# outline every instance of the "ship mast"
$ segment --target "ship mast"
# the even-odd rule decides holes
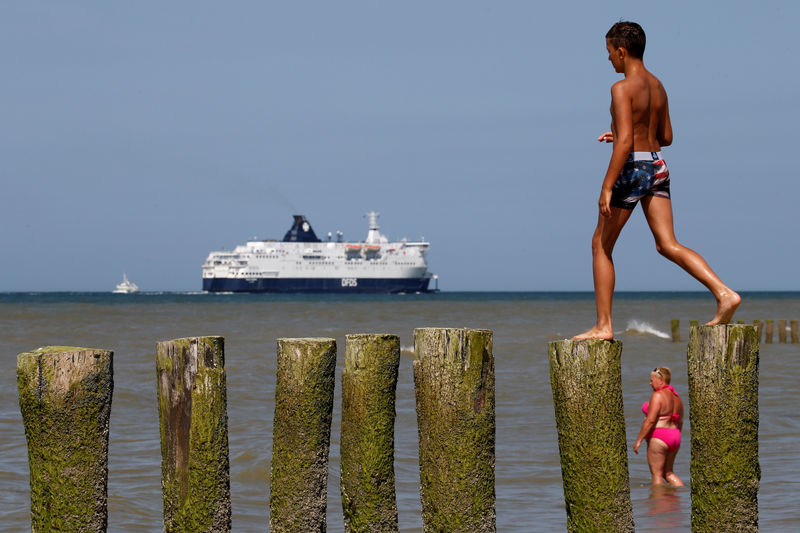
[[[374,211],[371,211],[364,214],[369,220],[369,231],[366,239],[366,243],[380,243],[382,236],[379,231],[379,226],[377,220],[380,214]]]

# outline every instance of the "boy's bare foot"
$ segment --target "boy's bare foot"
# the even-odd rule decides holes
[[[606,340],[613,340],[613,330],[603,328],[599,328],[596,326],[589,330],[579,335],[575,335],[572,339],[573,340],[599,339]]]
[[[741,297],[734,291],[724,292],[718,300],[718,305],[716,313],[713,319],[704,325],[717,325],[730,323],[735,312],[741,301]]]

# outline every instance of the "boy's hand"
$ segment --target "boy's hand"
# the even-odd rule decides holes
[[[609,143],[613,142],[613,134],[611,131],[607,131],[600,135],[597,140],[600,142],[604,142]]]
[[[599,202],[599,209],[601,216],[608,218],[611,214],[610,207],[610,202],[612,191],[611,189],[602,188],[600,197]]]

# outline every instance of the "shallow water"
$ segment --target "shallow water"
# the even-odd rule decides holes
[[[487,328],[494,331],[497,429],[496,468],[497,522],[499,532],[559,531],[566,525],[546,343],[587,329],[594,321],[594,301],[588,293],[455,293],[354,297],[176,294],[119,295],[66,293],[0,294],[0,522],[6,531],[30,531],[28,471],[25,438],[18,404],[15,379],[16,354],[46,345],[71,345],[113,349],[115,387],[112,407],[109,468],[109,531],[161,531],[160,455],[154,357],[156,341],[196,335],[223,335],[225,340],[234,531],[260,531],[268,528],[269,471],[274,403],[276,338],[320,336],[337,338],[338,357],[328,489],[328,532],[344,531],[338,482],[340,390],[345,335],[351,333],[396,333],[403,347],[398,385],[395,464],[400,530],[421,532],[416,422],[411,361],[414,328],[439,326]],[[648,370],[657,365],[671,367],[675,389],[687,399],[686,346],[689,319],[705,320],[713,314],[714,301],[708,294],[622,293],[615,298],[615,330],[623,345],[623,379],[632,497],[637,531],[689,530],[690,488],[655,490],[651,487],[645,455],[634,455],[631,446],[641,425],[640,404],[649,397]],[[760,528],[765,531],[792,530],[800,519],[797,497],[800,457],[794,448],[800,433],[800,395],[793,376],[800,375],[800,344],[780,344],[760,345],[760,457],[762,476],[759,496]],[[800,293],[747,294],[736,318],[749,322],[755,319],[800,319]],[[687,422],[676,466],[677,475],[689,482],[689,428]],[[669,330],[671,318],[680,318],[684,342],[670,342]]]

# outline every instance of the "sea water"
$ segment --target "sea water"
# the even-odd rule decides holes
[[[442,293],[435,294],[364,296],[309,296],[192,294],[0,293],[0,522],[4,531],[30,531],[30,502],[26,444],[16,389],[16,355],[44,345],[67,345],[114,350],[114,391],[110,426],[108,531],[162,531],[160,448],[156,399],[155,342],[188,336],[219,335],[225,336],[233,531],[267,531],[269,516],[269,482],[276,369],[276,339],[283,337],[332,337],[337,340],[338,354],[328,487],[328,532],[343,532],[339,475],[339,427],[345,334],[355,333],[393,333],[400,336],[402,350],[398,384],[395,465],[400,531],[421,532],[416,420],[412,368],[414,327],[467,327],[493,329],[496,384],[496,521],[500,532],[560,531],[567,527],[546,343],[587,330],[595,320],[592,293]],[[690,529],[690,488],[653,490],[644,452],[635,456],[631,447],[642,424],[641,403],[649,398],[649,370],[656,366],[671,367],[674,387],[688,403],[686,350],[689,320],[707,321],[716,306],[708,293],[618,293],[614,301],[615,336],[623,342],[622,370],[631,491],[637,531],[677,531]],[[777,344],[777,334],[773,344],[760,344],[760,460],[762,475],[759,496],[760,527],[764,531],[792,531],[800,521],[798,500],[800,413],[800,344]],[[800,319],[800,293],[746,293],[736,317],[750,323],[754,320]],[[675,471],[689,485],[689,426],[686,422]],[[682,342],[671,342],[670,319],[680,319]]]

